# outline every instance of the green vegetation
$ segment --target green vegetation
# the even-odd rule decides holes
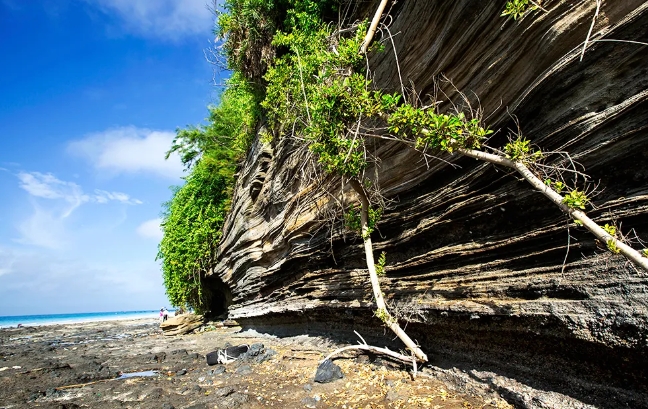
[[[586,205],[590,202],[585,192],[575,189],[565,195],[563,199],[563,204],[567,205],[570,209],[579,209],[584,210]]]
[[[163,225],[164,235],[159,247],[158,258],[162,260],[162,267],[164,282],[169,299],[174,306],[190,306],[199,311],[204,311],[210,305],[210,294],[202,285],[203,274],[211,267],[214,260],[215,250],[221,235],[221,229],[227,209],[229,197],[227,191],[229,182],[227,178],[219,175],[220,169],[216,163],[208,160],[201,160],[192,170],[184,185],[175,189],[172,199],[166,203],[166,210],[163,216]]]
[[[376,264],[376,272],[378,276],[382,276],[385,275],[386,254],[383,250],[380,255]]]
[[[210,291],[202,285],[204,275],[215,263],[216,249],[221,236],[223,223],[230,204],[236,163],[249,148],[260,113],[255,95],[246,80],[235,74],[228,83],[228,88],[223,92],[219,106],[211,107],[208,125],[178,130],[167,158],[173,153],[177,153],[186,167],[190,172],[183,186],[173,188],[173,197],[165,205],[162,225],[164,233],[157,256],[161,260],[164,282],[169,299],[175,307],[192,307],[199,312],[208,311],[211,299]]]
[[[614,237],[616,237],[617,231],[617,227],[614,225],[610,225],[606,223],[603,227],[602,225],[603,230],[611,236]]]
[[[545,179],[545,185],[555,190],[557,193],[561,193],[564,188],[565,190],[566,186],[562,181],[554,181],[550,179]]]
[[[543,155],[541,151],[533,151],[531,147],[530,141],[519,137],[517,139],[506,144],[504,148],[504,152],[507,158],[513,161],[516,161],[524,163],[531,163],[536,161],[542,159]],[[555,183],[561,183],[560,181]]]
[[[527,0],[509,0],[506,4],[504,10],[501,15],[503,17],[508,16],[516,20],[521,17],[527,12],[535,10],[539,7],[531,1]]]
[[[248,148],[261,121],[266,125],[259,136],[263,143],[272,143],[274,139],[292,138],[295,143],[305,144],[314,155],[323,175],[335,175],[354,189],[361,208],[343,202],[346,227],[361,234],[377,306],[376,316],[389,325],[399,325],[386,308],[376,275],[385,271],[385,253],[374,264],[371,236],[383,211],[379,197],[368,192],[380,192],[363,173],[374,159],[370,153],[369,141],[383,140],[400,141],[422,152],[461,154],[517,169],[536,189],[558,193],[570,190],[561,200],[570,210],[584,210],[589,201],[585,192],[567,187],[563,180],[538,179],[533,169],[546,157],[541,151],[533,149],[530,142],[519,135],[494,154],[483,149],[487,137],[494,132],[482,125],[479,111],[440,112],[436,103],[423,108],[406,100],[408,96],[374,89],[366,68],[366,56],[360,52],[368,25],[364,21],[348,27],[337,27],[327,24],[338,3],[332,0],[225,0],[225,13],[219,14],[216,34],[225,40],[223,49],[227,63],[233,74],[218,106],[210,109],[209,125],[179,130],[169,153],[178,153],[190,173],[183,187],[176,189],[164,215],[164,236],[158,256],[162,261],[167,292],[174,305],[189,305],[199,310],[209,307],[209,294],[201,285],[201,278],[213,265],[225,215],[228,210],[236,165]],[[510,0],[502,14],[516,19],[537,8],[537,3],[527,0]],[[412,341],[401,338],[422,361],[427,358]],[[621,251],[614,237],[606,244],[613,253]],[[380,52],[382,45],[373,48]]]

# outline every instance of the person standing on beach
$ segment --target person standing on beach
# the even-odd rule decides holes
[[[163,308],[161,310],[160,308],[159,318],[161,324],[164,320],[164,308]]]
[[[163,309],[163,321],[166,321],[168,318],[168,311],[165,306]]]

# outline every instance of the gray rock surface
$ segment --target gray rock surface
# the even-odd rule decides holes
[[[383,143],[372,147],[381,158],[377,181],[390,201],[374,239],[376,253],[387,252],[386,276],[381,279],[382,288],[397,315],[411,322],[408,328],[438,367],[497,374],[518,380],[533,388],[571,395],[586,407],[646,407],[648,395],[648,274],[603,251],[588,232],[571,225],[553,204],[505,170],[457,156],[442,156],[458,168],[441,161],[424,162],[419,154],[401,145]],[[399,1],[392,7],[392,27],[402,78],[423,96],[432,93],[437,82],[445,93],[442,109],[459,100],[453,86],[437,80],[443,75],[484,109],[489,127],[499,131],[488,144],[500,148],[506,141],[507,129],[517,129],[516,118],[524,135],[545,151],[568,151],[601,186],[590,214],[600,224],[616,221],[626,233],[634,228],[641,239],[648,242],[648,47],[637,44],[598,41],[590,44],[581,63],[579,53],[594,15],[595,0],[548,0],[542,3],[548,12],[536,11],[517,21],[499,18],[505,2],[456,1]],[[346,235],[338,224],[331,226],[325,215],[336,208],[328,191],[341,191],[340,181],[333,178],[315,182],[308,178],[304,152],[287,140],[276,140],[270,145],[256,143],[243,164],[213,274],[216,292],[228,289],[229,317],[248,327],[343,334],[353,328],[379,340],[383,331],[371,314],[372,302],[361,240]],[[626,0],[604,3],[591,39],[648,41],[648,1]],[[387,51],[370,56],[377,88],[400,90],[393,50],[387,41]],[[378,1],[357,2],[356,16],[370,16]],[[527,407],[548,407],[520,397]],[[568,232],[571,236],[569,253],[566,257]]]

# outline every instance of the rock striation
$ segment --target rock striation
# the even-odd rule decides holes
[[[160,327],[163,331],[164,335],[169,336],[186,334],[200,327],[204,322],[204,316],[188,313],[173,317],[172,317],[161,323]]]
[[[536,390],[573,398],[575,407],[648,407],[648,274],[605,252],[589,233],[570,223],[555,206],[509,172],[474,160],[450,155],[426,163],[419,154],[399,144],[381,143],[372,147],[383,160],[371,171],[389,202],[374,239],[376,253],[387,252],[386,274],[382,279],[383,290],[398,315],[410,322],[408,329],[430,355],[432,364],[449,374],[459,371],[507,395],[512,403],[525,407],[555,407],[503,385],[502,376]],[[484,111],[488,125],[497,132],[488,145],[502,147],[510,129],[518,130],[544,151],[568,151],[600,187],[589,214],[600,224],[616,222],[624,233],[636,232],[639,239],[648,242],[648,45],[610,40],[648,42],[648,1],[604,1],[582,62],[579,57],[597,5],[595,0],[543,0],[543,8],[516,21],[499,17],[506,1],[394,1],[390,8],[389,29],[382,32],[386,50],[370,56],[375,86],[388,91],[401,90],[400,79],[424,98],[436,92],[444,110],[459,102],[458,89]],[[247,326],[330,332],[340,336],[354,328],[383,340],[379,321],[372,317],[372,303],[361,240],[345,234],[333,217],[336,207],[332,193],[344,190],[338,179],[313,180],[309,171],[308,152],[284,139],[269,144],[255,143],[242,166],[213,274],[228,292],[229,317]],[[353,13],[359,18],[371,16],[379,1],[353,2]]]

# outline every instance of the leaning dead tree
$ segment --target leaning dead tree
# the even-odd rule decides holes
[[[340,201],[346,214],[347,225],[361,235],[374,300],[376,304],[375,314],[405,345],[412,355],[411,362],[427,360],[427,356],[388,310],[380,284],[371,236],[382,210],[381,203],[369,193],[375,181],[364,174],[371,164],[379,161],[368,147],[369,141],[378,140],[405,144],[422,153],[426,160],[438,158],[440,154],[465,156],[514,170],[535,189],[544,195],[570,218],[590,231],[605,244],[610,252],[623,255],[635,266],[648,271],[648,250],[637,251],[617,230],[616,226],[600,226],[584,212],[591,198],[577,186],[568,186],[561,175],[562,167],[543,164],[547,154],[532,148],[530,142],[517,134],[500,150],[485,146],[491,131],[483,123],[481,111],[468,108],[467,113],[455,108],[454,112],[440,112],[437,100],[419,108],[416,97],[407,102],[405,92],[390,94],[372,89],[366,52],[372,47],[372,39],[388,1],[382,1],[370,25],[363,23],[334,29],[323,25],[316,29],[299,27],[288,33],[278,33],[272,43],[286,51],[272,62],[265,77],[268,82],[265,104],[272,137],[293,138],[296,144],[307,147],[323,175],[336,175],[354,191],[353,199],[359,206],[359,210]],[[553,178],[540,169],[552,169]]]

